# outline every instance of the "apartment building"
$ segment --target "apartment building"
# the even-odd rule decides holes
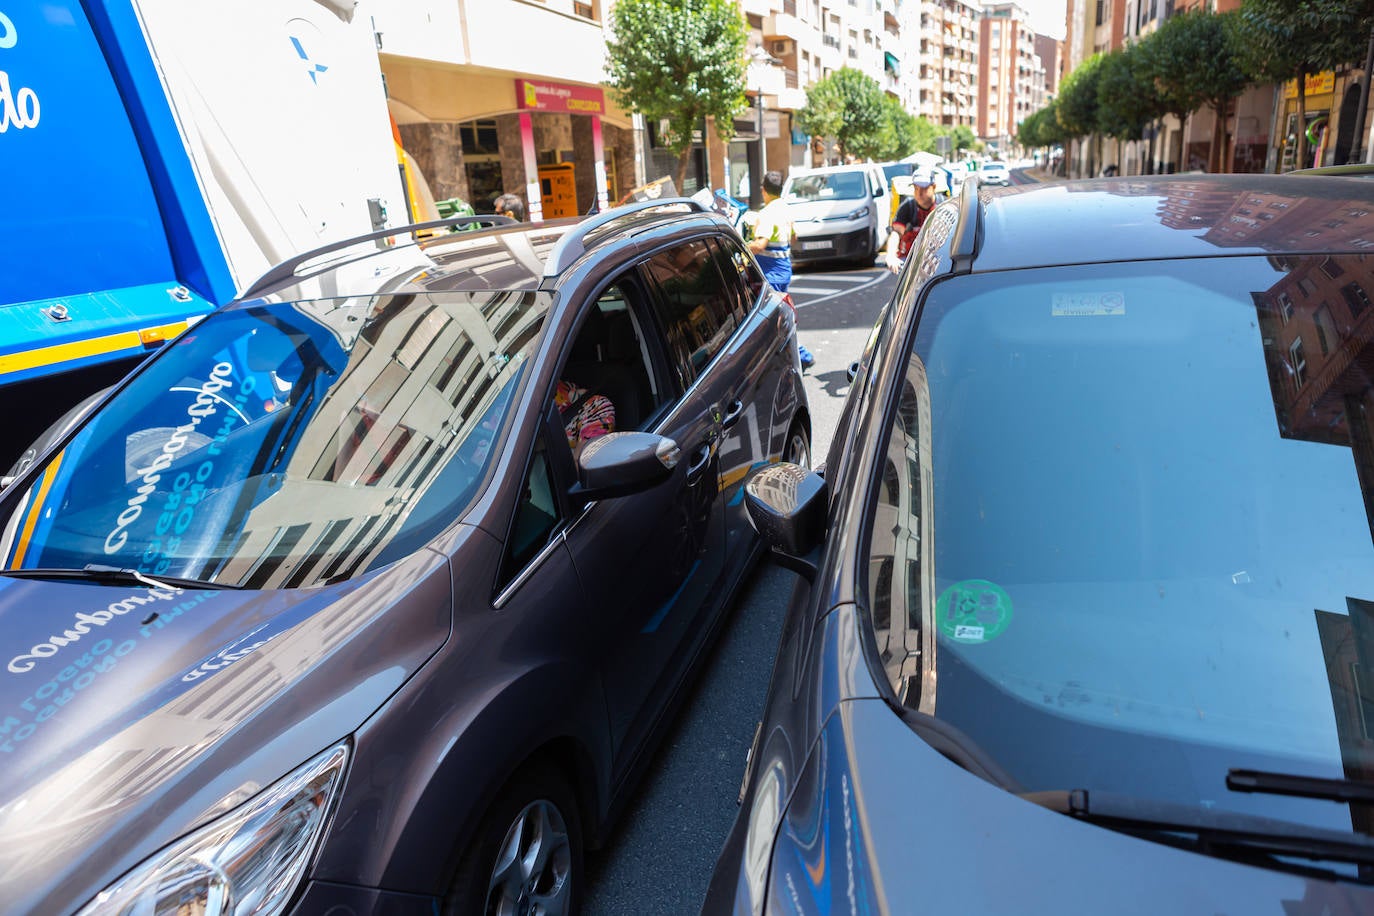
[[[887,94],[899,100],[908,111],[915,111],[919,92],[917,77],[919,62],[913,51],[917,33],[917,10],[920,5],[916,0],[739,0],[750,27],[751,64],[748,93],[756,116],[761,108],[764,130],[763,165],[785,171],[788,166],[818,164],[832,160],[836,151],[824,148],[818,137],[814,144],[793,126],[793,114],[806,104],[806,89],[843,67],[856,69],[875,79]],[[732,179],[750,170],[751,156],[758,158],[757,127],[744,118],[736,126],[736,139],[718,158],[727,165]]]
[[[1036,36],[1028,24],[1030,16],[1024,8],[1013,2],[984,4],[979,22],[978,96],[976,134],[992,150],[1005,154],[1013,145],[1018,126],[1028,116],[1044,104],[1046,69],[1036,51]]]
[[[981,10],[976,0],[920,0],[917,27],[917,95],[915,107],[908,109],[934,123],[947,126],[964,125],[976,130],[979,91],[978,56],[979,35],[977,21]]]

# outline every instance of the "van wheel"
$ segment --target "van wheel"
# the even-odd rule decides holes
[[[549,766],[534,766],[522,771],[511,780],[485,815],[477,834],[462,859],[447,900],[447,913],[484,916],[533,913],[567,916],[578,912],[583,889],[583,842],[578,808],[564,778]]]

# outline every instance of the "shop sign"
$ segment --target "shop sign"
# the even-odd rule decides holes
[[[605,113],[604,91],[599,88],[543,81],[516,79],[517,107],[521,109],[560,113],[600,115]]]
[[[1317,74],[1308,74],[1306,78],[1304,96],[1309,97],[1314,95],[1327,94],[1334,91],[1335,81],[1335,74],[1333,70]],[[1289,99],[1297,99],[1297,82],[1295,78],[1284,84],[1284,98]]]

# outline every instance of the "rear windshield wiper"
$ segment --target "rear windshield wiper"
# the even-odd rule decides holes
[[[1135,798],[1097,790],[1075,789],[1023,793],[1019,797],[1054,811],[1106,827],[1164,839],[1190,837],[1195,841],[1190,845],[1205,853],[1223,855],[1233,853],[1352,863],[1363,865],[1374,864],[1374,838],[1361,834],[1332,830],[1239,812],[1202,808],[1161,800]]]
[[[1244,769],[1229,769],[1225,783],[1231,790],[1239,792],[1271,794],[1330,800],[1341,802],[1374,803],[1374,784],[1346,779],[1335,779]]]
[[[63,568],[8,569],[0,570],[0,575],[13,578],[34,579],[75,579],[116,584],[138,584],[153,588],[171,588],[192,590],[240,588],[236,585],[227,585],[186,578],[161,576],[150,576],[137,570],[96,564],[88,564],[81,569]]]

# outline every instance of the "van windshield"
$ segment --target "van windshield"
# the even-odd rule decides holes
[[[784,192],[784,198],[790,200],[809,201],[839,199],[861,199],[867,196],[867,185],[864,173],[859,171],[806,175],[793,177]]]
[[[0,569],[82,569],[89,564],[248,588],[298,587],[342,580],[401,558],[453,523],[477,493],[504,434],[527,359],[537,344],[548,305],[546,294],[530,292],[443,293],[297,302],[224,310],[182,335],[85,421],[68,444],[39,467],[24,494],[7,493],[0,521]]]

